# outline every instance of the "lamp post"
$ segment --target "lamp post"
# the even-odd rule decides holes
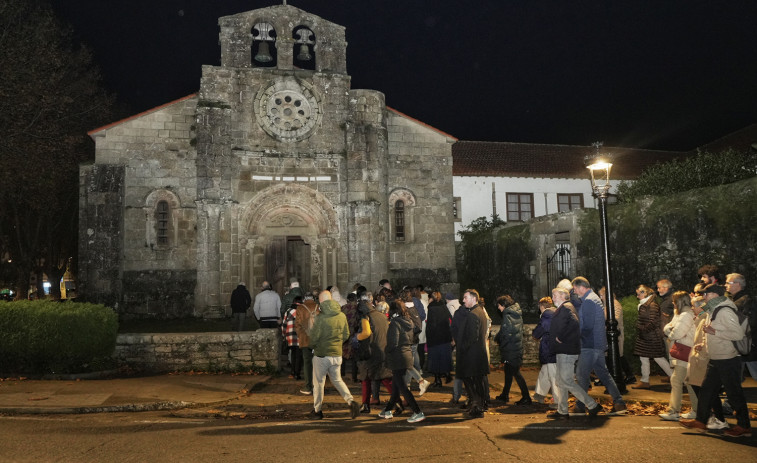
[[[607,333],[609,344],[608,369],[620,391],[624,393],[627,391],[621,365],[619,342],[620,333],[618,329],[618,322],[615,316],[614,307],[614,301],[611,283],[611,269],[609,249],[609,234],[606,209],[608,195],[610,188],[610,172],[612,164],[599,158],[594,163],[588,166],[591,176],[593,195],[599,199],[599,209],[604,277],[606,290],[605,295],[605,309],[607,313]],[[602,144],[598,142],[594,144],[598,152]]]

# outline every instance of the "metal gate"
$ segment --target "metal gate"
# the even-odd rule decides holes
[[[547,258],[547,275],[548,291],[556,287],[558,282],[565,278],[570,279],[572,274],[572,264],[570,247],[570,243],[557,243],[555,251],[551,257]]]

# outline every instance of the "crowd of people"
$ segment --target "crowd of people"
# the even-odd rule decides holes
[[[531,334],[538,342],[541,367],[532,397],[520,369],[523,363],[523,315],[520,305],[508,294],[498,297],[495,304],[503,319],[493,341],[497,343],[504,372],[504,390],[492,399],[489,394],[490,351],[489,344],[492,322],[476,289],[465,290],[461,301],[452,293],[426,292],[421,284],[395,292],[388,280],[382,280],[374,292],[357,283],[344,298],[337,287],[307,293],[293,280],[282,301],[266,281],[255,299],[253,313],[262,328],[279,328],[287,348],[291,377],[304,381],[300,393],[314,396],[310,419],[323,418],[322,403],[326,376],[347,403],[352,419],[378,405],[378,417],[390,419],[410,408],[408,422],[417,423],[426,418],[410,388],[415,380],[420,398],[428,389],[453,382],[450,405],[460,405],[466,418],[481,418],[493,400],[509,404],[513,380],[521,393],[514,405],[550,404],[549,419],[567,419],[572,416],[595,416],[604,409],[586,393],[593,384],[604,386],[613,403],[606,415],[624,415],[628,409],[622,395],[628,382],[635,389],[649,389],[652,359],[668,378],[671,389],[668,408],[659,418],[697,429],[723,429],[726,436],[736,437],[752,435],[747,407],[741,384],[744,367],[757,380],[757,349],[743,355],[744,327],[757,331],[757,303],[746,292],[746,278],[736,273],[727,275],[723,286],[717,267],[709,265],[699,269],[701,280],[691,292],[674,290],[668,278],[657,281],[657,291],[644,284],[635,289],[639,302],[633,353],[641,359],[641,377],[638,383],[623,353],[623,309],[616,297],[611,304],[619,335],[621,378],[612,376],[605,361],[608,348],[606,294],[603,287],[596,293],[587,279],[581,276],[560,282],[550,295],[539,300],[539,321]],[[231,297],[235,329],[242,329],[245,311],[253,303],[242,282]],[[342,378],[346,374],[361,385],[360,403],[353,397]],[[682,394],[688,393],[691,410],[682,413]],[[726,414],[735,413],[737,424],[732,427],[725,421]],[[379,390],[383,387],[390,397],[382,406]],[[577,399],[570,409],[567,402],[571,393]],[[728,398],[722,403],[718,395],[723,388]],[[433,382],[425,380],[423,370],[433,376]]]

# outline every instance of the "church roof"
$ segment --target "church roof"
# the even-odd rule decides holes
[[[591,146],[467,141],[458,141],[452,146],[453,162],[453,175],[458,176],[534,177],[539,178],[588,178],[586,159],[596,158],[596,149]],[[663,151],[613,147],[601,147],[601,153],[609,156],[613,166],[611,173],[612,179],[636,179],[644,169],[658,163],[662,163],[691,155],[685,152]]]
[[[170,106],[196,97],[198,93],[194,93],[153,108],[117,121],[113,122],[101,127],[96,128],[86,133],[91,137],[92,137],[99,132],[106,130],[132,120],[134,120],[146,115],[160,110]]]

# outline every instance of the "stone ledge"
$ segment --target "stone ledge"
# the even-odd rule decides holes
[[[117,335],[114,357],[118,364],[149,371],[158,372],[173,371],[177,369],[201,369],[232,370],[270,365],[280,369],[280,358],[281,336],[279,330],[261,329],[256,331],[242,332],[196,333],[128,333]]]

